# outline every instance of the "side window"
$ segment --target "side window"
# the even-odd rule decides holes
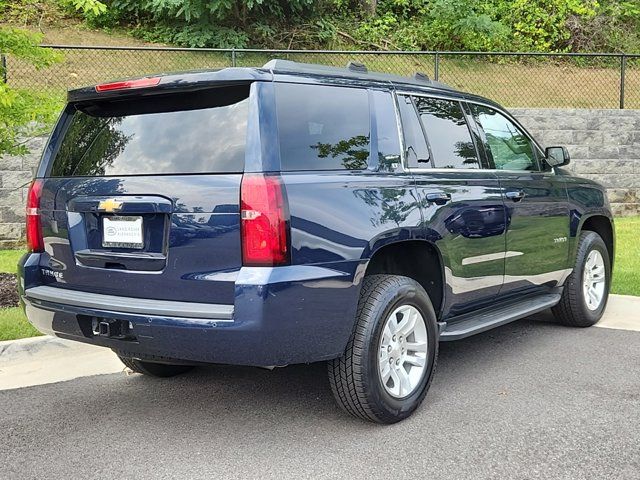
[[[393,97],[390,92],[376,90],[372,90],[371,95],[376,122],[376,132],[378,165],[378,169],[384,171],[395,171],[399,164],[401,157],[400,153],[401,149],[397,122]]]
[[[538,170],[538,166],[532,143],[516,125],[504,116],[493,109],[475,104],[471,104],[473,115],[485,134],[488,151],[493,160],[494,168],[502,170]]]
[[[399,95],[398,100],[406,151],[405,154],[410,168],[426,168],[431,167],[429,151],[420,122],[418,117],[411,97],[406,95]]]
[[[368,92],[363,89],[330,86],[280,83],[275,85],[276,93],[276,106],[282,170],[286,171],[303,170],[332,170],[339,169],[358,170],[367,168],[370,151],[370,120]]]
[[[448,100],[420,97],[415,97],[416,106],[423,124],[432,153],[435,168],[480,168],[480,164],[476,149],[472,139],[471,134],[459,102]]]

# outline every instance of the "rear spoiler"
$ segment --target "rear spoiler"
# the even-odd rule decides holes
[[[273,80],[273,74],[268,70],[253,68],[224,68],[226,69],[162,74],[115,81],[71,90],[68,91],[67,100],[71,103],[152,95],[180,92],[187,92],[197,90],[230,85],[235,85],[257,81],[269,81]]]

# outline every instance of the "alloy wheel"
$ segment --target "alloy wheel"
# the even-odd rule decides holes
[[[379,374],[383,385],[388,394],[396,398],[403,398],[408,396],[416,390],[422,379],[426,370],[428,347],[428,339],[426,325],[423,317],[419,310],[411,305],[401,305],[390,314],[385,323],[381,335],[378,359]]]
[[[601,253],[597,250],[592,250],[587,257],[583,273],[583,292],[586,305],[589,310],[593,311],[599,308],[605,296],[606,278],[605,264]]]

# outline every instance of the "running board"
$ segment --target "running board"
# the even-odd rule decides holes
[[[462,339],[506,324],[542,311],[557,304],[561,298],[561,294],[546,294],[527,298],[521,301],[503,306],[484,309],[480,311],[462,315],[456,318],[455,321],[447,322],[440,334],[440,341],[450,341]]]

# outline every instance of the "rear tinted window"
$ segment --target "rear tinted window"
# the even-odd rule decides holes
[[[200,92],[196,100],[193,94],[170,97],[151,97],[127,102],[95,104],[74,112],[58,150],[50,174],[52,176],[119,176],[126,175],[243,172],[244,163],[248,109],[248,86],[241,89],[218,89],[207,92]]]
[[[480,168],[478,157],[472,138],[459,102],[433,98],[415,97],[416,106],[424,126],[433,156],[433,160],[435,168]]]
[[[324,170],[345,169],[354,170],[367,168],[370,150],[370,123],[368,93],[363,89],[314,85],[276,84],[277,116],[282,170]]]

